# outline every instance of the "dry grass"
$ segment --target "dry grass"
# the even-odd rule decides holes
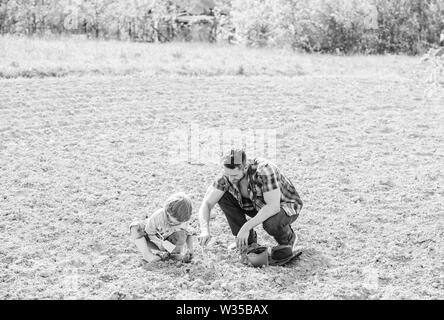
[[[2,70],[14,60],[19,65],[26,62],[40,68],[50,62],[72,68],[71,62],[88,75],[94,66],[105,61],[119,74],[122,47],[130,62],[138,51],[148,70],[166,67],[171,72],[159,71],[162,75],[146,77],[143,73],[126,76],[93,76],[37,79],[0,79],[0,298],[187,299],[385,299],[408,298],[443,299],[444,179],[442,167],[444,156],[443,91],[436,90],[426,101],[424,93],[431,87],[417,74],[417,60],[401,57],[369,57],[291,56],[292,61],[303,68],[305,76],[235,76],[237,66],[224,71],[233,75],[215,77],[178,75],[184,60],[190,59],[190,71],[204,64],[204,70],[222,70],[222,60],[236,61],[242,54],[246,75],[252,62],[266,64],[272,74],[279,68],[287,70],[287,65],[274,62],[291,58],[286,52],[273,58],[272,51],[262,51],[174,44],[153,46],[136,44],[82,42],[79,50],[72,43],[49,42],[5,39],[23,52],[0,51]],[[170,192],[184,190],[190,194],[197,209],[208,185],[221,168],[213,165],[196,166],[185,163],[170,164],[168,134],[178,127],[186,129],[196,121],[203,128],[279,129],[277,163],[294,182],[306,205],[294,227],[306,249],[300,260],[285,268],[277,267],[254,269],[241,265],[226,247],[233,239],[223,216],[218,209],[211,226],[216,240],[208,253],[210,261],[198,250],[193,264],[160,263],[152,266],[144,265],[129,238],[128,223],[159,207]],[[260,243],[272,246],[275,242],[258,227]],[[97,59],[84,53],[86,49],[105,55]],[[65,51],[49,56],[55,46]],[[190,225],[198,233],[195,214]],[[26,51],[28,41],[35,47]]]
[[[403,76],[407,71],[405,65],[411,65],[415,58],[400,56],[387,57],[382,60],[374,56],[363,56],[349,57],[296,54],[290,51],[274,49],[256,49],[232,46],[213,45],[201,43],[175,43],[157,44],[110,41],[96,41],[72,38],[46,39],[21,38],[5,36],[0,38],[0,78],[37,77],[61,77],[71,75],[129,75],[133,74],[156,75],[181,75],[204,76],[238,75],[247,76],[265,75],[272,76],[333,75],[346,75]]]

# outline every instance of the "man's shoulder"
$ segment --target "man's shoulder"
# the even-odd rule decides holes
[[[266,176],[274,173],[279,172],[279,170],[276,164],[271,161],[264,158],[254,158],[250,164],[250,169],[252,174],[256,176]]]
[[[215,182],[225,184],[223,183],[228,183],[228,180],[226,176],[222,175],[217,175],[219,176],[216,176],[214,180]]]
[[[229,182],[225,175],[218,175],[214,180],[212,184],[212,186],[220,190],[222,190],[226,191],[226,188],[227,190],[229,186]]]

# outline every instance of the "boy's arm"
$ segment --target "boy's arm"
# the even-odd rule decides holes
[[[182,263],[183,262],[187,263],[190,262],[193,256],[193,237],[192,235],[188,235],[186,240],[187,248],[187,249],[182,259]]]
[[[159,257],[152,252],[148,246],[148,244],[145,238],[146,237],[142,237],[133,241],[135,242],[137,248],[138,248],[142,255],[144,260],[148,262],[152,262],[159,261],[160,259],[160,257]]]
[[[160,240],[158,236],[154,234],[155,235],[151,234],[148,234],[148,237],[152,243],[153,243],[157,246],[159,250],[163,251],[166,249],[164,249],[162,244],[162,240]]]
[[[188,235],[186,241],[187,247],[187,251],[192,254],[193,254],[193,237],[192,235]]]
[[[150,218],[149,218],[146,225],[145,230],[145,231],[147,234],[150,241],[156,245],[159,249],[160,250],[164,250],[163,246],[162,245],[162,239],[160,239],[157,235],[157,229],[155,225],[154,219]]]

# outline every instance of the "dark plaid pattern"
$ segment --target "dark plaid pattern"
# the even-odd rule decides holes
[[[265,204],[263,196],[264,193],[280,188],[281,194],[281,208],[290,216],[298,214],[303,204],[298,193],[289,179],[282,174],[275,164],[261,158],[257,158],[247,161],[247,175],[249,199],[243,198],[241,193],[237,186],[230,183],[226,176],[219,177],[212,185],[219,190],[231,193],[237,200],[241,208],[248,211],[253,210],[259,211]]]

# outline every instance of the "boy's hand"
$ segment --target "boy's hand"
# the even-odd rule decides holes
[[[182,259],[182,262],[187,263],[191,262],[193,255],[190,251],[189,251],[185,253]]]

